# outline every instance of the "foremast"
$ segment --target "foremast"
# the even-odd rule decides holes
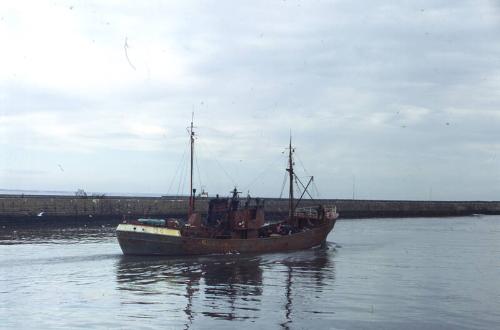
[[[289,149],[288,162],[288,168],[286,169],[289,173],[289,212],[288,223],[292,226],[296,225],[295,224],[294,213],[294,190],[293,185],[294,175],[293,164],[294,166],[293,159],[293,154],[294,150],[292,147],[292,138],[290,133]]]
[[[193,112],[191,122],[189,130],[190,140],[190,196],[189,201],[188,218],[194,211],[194,195],[195,191],[193,188],[193,169],[194,147],[194,137],[195,135],[193,123],[194,118],[194,114]]]

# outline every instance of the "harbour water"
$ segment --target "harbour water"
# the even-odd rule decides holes
[[[6,227],[0,229],[0,329],[63,329],[74,328],[97,329],[235,329],[500,329],[500,216],[476,216],[476,217],[350,220],[339,220],[334,231],[328,236],[328,248],[296,252],[260,255],[231,255],[182,258],[123,257],[114,235],[114,228],[110,226],[63,228],[39,226],[31,229]]]

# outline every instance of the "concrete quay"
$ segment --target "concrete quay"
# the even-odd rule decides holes
[[[79,223],[104,221],[110,223],[117,223],[125,219],[131,219],[141,217],[185,217],[188,205],[188,198],[171,196],[167,197],[152,197],[92,196],[80,197],[76,196],[0,195],[0,224],[4,223],[19,224],[46,221],[66,223],[71,222]],[[500,201],[422,201],[321,199],[315,202],[304,200],[301,206],[316,205],[320,202],[329,205],[336,205],[341,219],[358,218],[393,217],[425,217],[448,216],[464,216],[476,214],[500,214]],[[288,199],[264,198],[267,218],[277,218],[286,217],[288,210]],[[195,207],[203,212],[207,210],[207,199],[197,199]]]

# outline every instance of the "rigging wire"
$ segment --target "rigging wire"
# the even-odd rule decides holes
[[[296,159],[298,159],[300,164],[302,167],[302,168],[306,174],[307,176],[311,176],[306,169],[298,153],[295,150]]]
[[[316,184],[315,185],[315,181],[313,179],[312,185],[316,195],[318,199],[320,198],[320,194]]]
[[[288,174],[286,170],[284,173],[284,177],[281,190],[280,197],[279,196],[280,200],[282,198],[285,186],[288,181]],[[284,161],[283,168],[285,168],[285,170],[288,166],[288,157],[286,157]],[[281,153],[284,154],[284,152]]]
[[[279,161],[281,161],[281,159],[275,159],[275,160],[271,162],[266,166],[264,170],[259,173],[254,179],[250,181],[250,183],[245,186],[242,190],[243,191],[247,190],[257,182],[257,180],[261,179],[262,176],[267,173],[269,169],[273,166]]]
[[[215,158],[216,162],[222,170],[226,176],[231,182],[233,186],[237,186],[236,182],[229,174],[218,160],[219,159]]]
[[[176,196],[179,196],[180,194],[182,183],[184,176],[185,169],[186,165],[184,161],[182,168],[181,169],[181,170],[178,183],[177,189]]]
[[[198,157],[197,152],[195,149],[194,157],[197,170],[199,183],[200,187],[200,190],[203,185],[202,183],[200,171],[198,163]],[[200,192],[201,194],[201,191]]]
[[[185,185],[187,180],[188,172],[188,166],[185,166],[185,172],[183,173],[184,175],[182,177],[182,189],[181,187],[180,191],[181,196],[185,191]]]
[[[229,174],[218,160],[217,157],[214,157],[214,159],[223,172],[232,184],[233,186],[237,186],[236,182],[235,181]],[[204,146],[210,154],[214,155],[215,153],[210,150],[205,143],[201,143],[201,141],[199,144]]]
[[[299,161],[299,162],[307,176],[311,176],[306,169],[306,168],[303,163],[298,153],[296,151],[296,157]],[[320,194],[316,184],[315,183],[314,179],[312,182],[312,186],[315,194],[316,194],[317,198],[321,197],[320,196]]]
[[[302,182],[298,176],[295,176],[296,182],[298,179],[298,181],[303,188],[304,188],[305,192],[313,201],[314,199],[311,195],[307,190],[305,185]],[[300,188],[298,185],[297,186]]]
[[[302,194],[301,187],[299,186],[298,181],[300,182],[300,181],[296,175],[294,175],[294,179],[297,189],[298,193],[301,194]]]
[[[177,191],[177,196],[178,196],[184,191],[184,187],[187,174],[187,166],[188,168],[187,156],[183,164],[182,169],[179,181],[179,183]],[[182,185],[182,190],[181,188]],[[189,149],[189,146],[188,147]]]
[[[284,177],[282,185],[281,192],[279,198],[281,199],[283,194],[285,185],[287,181],[287,176],[288,176],[286,172],[284,173]]]
[[[173,176],[172,177],[167,193],[169,195],[170,195],[173,184],[183,165],[185,161],[186,153],[187,150],[185,148],[184,151],[180,160],[180,161],[177,166]]]

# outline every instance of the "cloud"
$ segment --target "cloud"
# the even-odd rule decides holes
[[[489,150],[496,150],[499,133],[500,75],[497,68],[500,47],[496,41],[500,29],[498,8],[493,3],[445,0],[390,4],[378,0],[362,4],[344,1],[306,3],[292,0],[245,3],[221,2],[158,2],[143,4],[132,2],[10,2],[3,7],[0,32],[4,50],[0,58],[0,147],[7,159],[0,169],[16,168],[13,163],[31,161],[32,171],[44,171],[59,163],[61,157],[71,163],[69,171],[46,180],[30,180],[35,186],[49,190],[55,180],[60,186],[77,184],[84,173],[90,173],[95,190],[164,191],[168,178],[173,176],[187,145],[186,130],[194,110],[197,129],[197,150],[200,162],[213,182],[209,192],[226,191],[228,183],[218,164],[229,168],[235,181],[245,182],[271,164],[277,164],[255,184],[256,194],[273,195],[281,183],[281,152],[288,142],[290,128],[302,161],[317,178],[325,196],[352,197],[352,175],[356,176],[359,198],[427,198],[430,184],[436,198],[467,199],[473,195],[459,188],[464,184],[477,188],[474,197],[493,198],[496,192],[488,187],[497,183],[499,162]],[[15,181],[8,181],[9,187],[15,187]]]
[[[46,171],[35,170],[29,169],[12,169],[6,168],[8,169],[2,169],[2,172],[6,175],[18,175],[20,176],[43,175],[47,173]]]
[[[166,85],[179,85],[190,83],[186,57],[165,39],[153,42],[149,29],[141,29],[142,35],[133,34],[135,26],[129,26],[124,17],[118,18],[111,11],[102,15],[114,19],[112,27],[109,21],[100,19],[101,15],[93,14],[83,7],[70,8],[69,4],[59,5],[42,1],[34,3],[22,1],[8,4],[0,33],[0,38],[5,41],[6,47],[0,62],[0,81],[29,84],[63,93],[90,96],[97,96],[122,89],[149,80]],[[132,70],[128,64],[124,46],[128,39],[128,56],[138,70]]]
[[[121,117],[113,113],[98,112],[90,113],[78,113],[56,114],[48,111],[46,112],[27,112],[19,114],[5,115],[0,117],[0,133],[3,137],[3,144],[9,143],[22,144],[28,149],[34,149],[47,151],[64,150],[71,152],[103,152],[107,149],[130,150],[158,151],[164,148],[164,140],[168,132],[153,119],[143,115],[139,115],[133,118],[127,117]]]

